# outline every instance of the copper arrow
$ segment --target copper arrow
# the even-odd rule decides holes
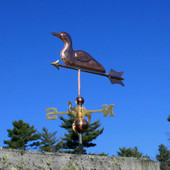
[[[124,86],[123,82],[121,81],[125,79],[121,77],[123,73],[124,72],[117,72],[112,69],[110,71],[108,74],[103,73],[91,70],[89,70],[77,67],[70,66],[59,64],[59,60],[55,61],[57,62],[50,63],[57,68],[59,71],[59,67],[60,67],[76,70],[80,70],[84,72],[95,74],[102,76],[108,77],[112,85],[113,84],[119,84],[123,86]]]

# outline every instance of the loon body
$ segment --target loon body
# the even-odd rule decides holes
[[[64,43],[65,45],[61,52],[61,58],[66,65],[71,66],[82,68],[99,72],[104,73],[105,73],[105,70],[103,66],[87,53],[86,52],[81,50],[75,51],[73,50],[72,45],[72,40],[69,34],[65,32],[60,32],[62,33],[52,33],[52,35],[56,36],[61,39]]]

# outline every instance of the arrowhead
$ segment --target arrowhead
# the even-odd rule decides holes
[[[59,71],[59,60],[56,61],[50,64],[54,65]]]

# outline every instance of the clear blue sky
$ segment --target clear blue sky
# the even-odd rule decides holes
[[[54,121],[50,120],[46,120],[46,108],[51,107],[55,107],[60,111],[64,111],[68,109],[67,103],[68,99],[74,103],[77,93],[77,72],[72,70],[62,69],[58,70],[49,64],[59,59],[62,64],[60,57],[60,52],[63,47],[63,42],[49,33],[56,32],[66,31],[72,36],[74,49],[86,51],[103,65],[108,73],[111,68],[117,71],[124,71],[125,87],[118,85],[111,85],[107,78],[85,73],[81,73],[82,85],[82,95],[85,100],[84,106],[88,109],[101,109],[103,104],[115,104],[114,112],[116,117],[108,117],[104,118],[101,113],[92,114],[92,122],[100,118],[101,126],[105,128],[103,134],[94,141],[98,145],[87,152],[94,152],[99,153],[103,152],[116,155],[119,147],[132,147],[137,146],[141,152],[148,155],[154,160],[159,144],[168,144],[166,132],[170,131],[167,118],[170,113],[170,0],[154,0],[149,1],[143,0],[120,0],[88,0],[84,1],[72,0],[28,0],[19,0],[17,1],[7,0],[0,3],[0,19],[1,23],[0,32],[0,77],[1,81],[0,86],[0,108],[1,112],[0,127],[0,146],[3,146],[3,140],[8,139],[7,134],[7,129],[13,128],[12,121],[22,119],[32,125],[40,132],[43,126],[51,131],[58,130],[57,136],[59,137],[66,132],[58,126],[62,123],[59,119]]]

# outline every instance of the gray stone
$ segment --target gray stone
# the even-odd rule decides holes
[[[91,155],[78,155],[74,154],[52,153],[45,152],[31,151],[23,151],[8,149],[3,149],[1,150],[0,151],[0,170],[160,170],[159,164],[149,159],[140,158],[118,157],[97,156]]]

